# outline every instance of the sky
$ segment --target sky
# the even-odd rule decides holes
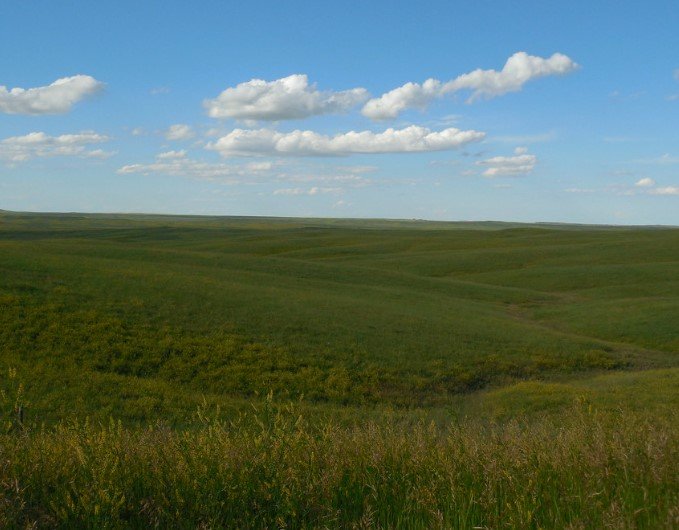
[[[315,2],[127,1],[33,0],[0,4],[0,209],[19,211],[176,213],[183,214],[378,218],[679,225],[679,5],[674,1],[471,2],[431,1],[423,3],[392,1]]]

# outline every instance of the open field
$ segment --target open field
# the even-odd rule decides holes
[[[679,399],[679,229],[398,221],[35,214],[0,213],[0,363],[3,371],[16,367],[15,379],[2,379],[9,419],[20,380],[28,435],[11,419],[2,442],[2,516],[7,525],[84,526],[169,525],[186,509],[186,527],[243,527],[246,513],[262,513],[253,526],[357,526],[533,528],[558,527],[671,528],[679,524],[679,437],[676,414]],[[292,401],[298,403],[280,427],[251,414],[252,406],[267,409]],[[197,425],[195,411],[199,407],[219,417]],[[95,462],[106,463],[97,476]],[[273,405],[263,400],[272,391]]]

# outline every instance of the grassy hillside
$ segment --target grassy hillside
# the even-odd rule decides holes
[[[546,227],[489,224],[186,217],[4,214],[0,217],[0,363],[17,368],[32,398],[31,415],[49,421],[73,415],[107,419],[111,414],[133,422],[161,417],[179,421],[203,399],[235,408],[272,390],[279,398],[303,398],[311,406],[446,408],[460,403],[459,396],[529,380],[560,384],[606,372],[669,368],[679,365],[679,230]]]
[[[679,229],[404,221],[236,218],[0,213],[0,501],[0,526],[10,528],[668,528],[679,526]]]

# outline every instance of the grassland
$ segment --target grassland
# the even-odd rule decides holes
[[[17,369],[15,379],[4,378],[7,432],[2,440],[0,523],[10,526],[211,527],[356,527],[621,528],[671,528],[679,524],[679,434],[676,427],[679,387],[679,229],[395,221],[34,214],[0,213],[0,365]],[[22,381],[23,427],[13,413],[18,381]],[[198,406],[216,417],[206,423],[195,422]],[[294,413],[280,414],[282,403],[296,402]]]

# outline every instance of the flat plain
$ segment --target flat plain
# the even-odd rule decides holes
[[[28,214],[0,212],[0,363],[12,376],[2,378],[7,424],[3,442],[3,502],[0,513],[6,525],[109,527],[181,526],[186,527],[442,527],[587,528],[596,526],[670,528],[679,523],[677,406],[679,395],[679,229],[495,223],[71,214]],[[135,478],[116,475],[118,467],[158,461],[187,475],[171,494],[154,489],[160,468],[147,469]],[[242,449],[241,462],[219,476],[219,451],[231,454]],[[520,466],[504,483],[487,466]],[[102,461],[110,464],[106,480],[89,468]],[[215,491],[198,486],[200,472],[210,475]],[[464,463],[481,475],[464,478],[456,466]],[[40,460],[46,446],[60,458]],[[321,470],[334,467],[344,471],[329,478]],[[93,483],[108,481],[97,498]],[[384,460],[369,461],[378,445]],[[20,400],[23,417],[20,425],[15,414]],[[305,476],[314,484],[293,486]],[[316,464],[306,459],[310,451],[320,459]]]

